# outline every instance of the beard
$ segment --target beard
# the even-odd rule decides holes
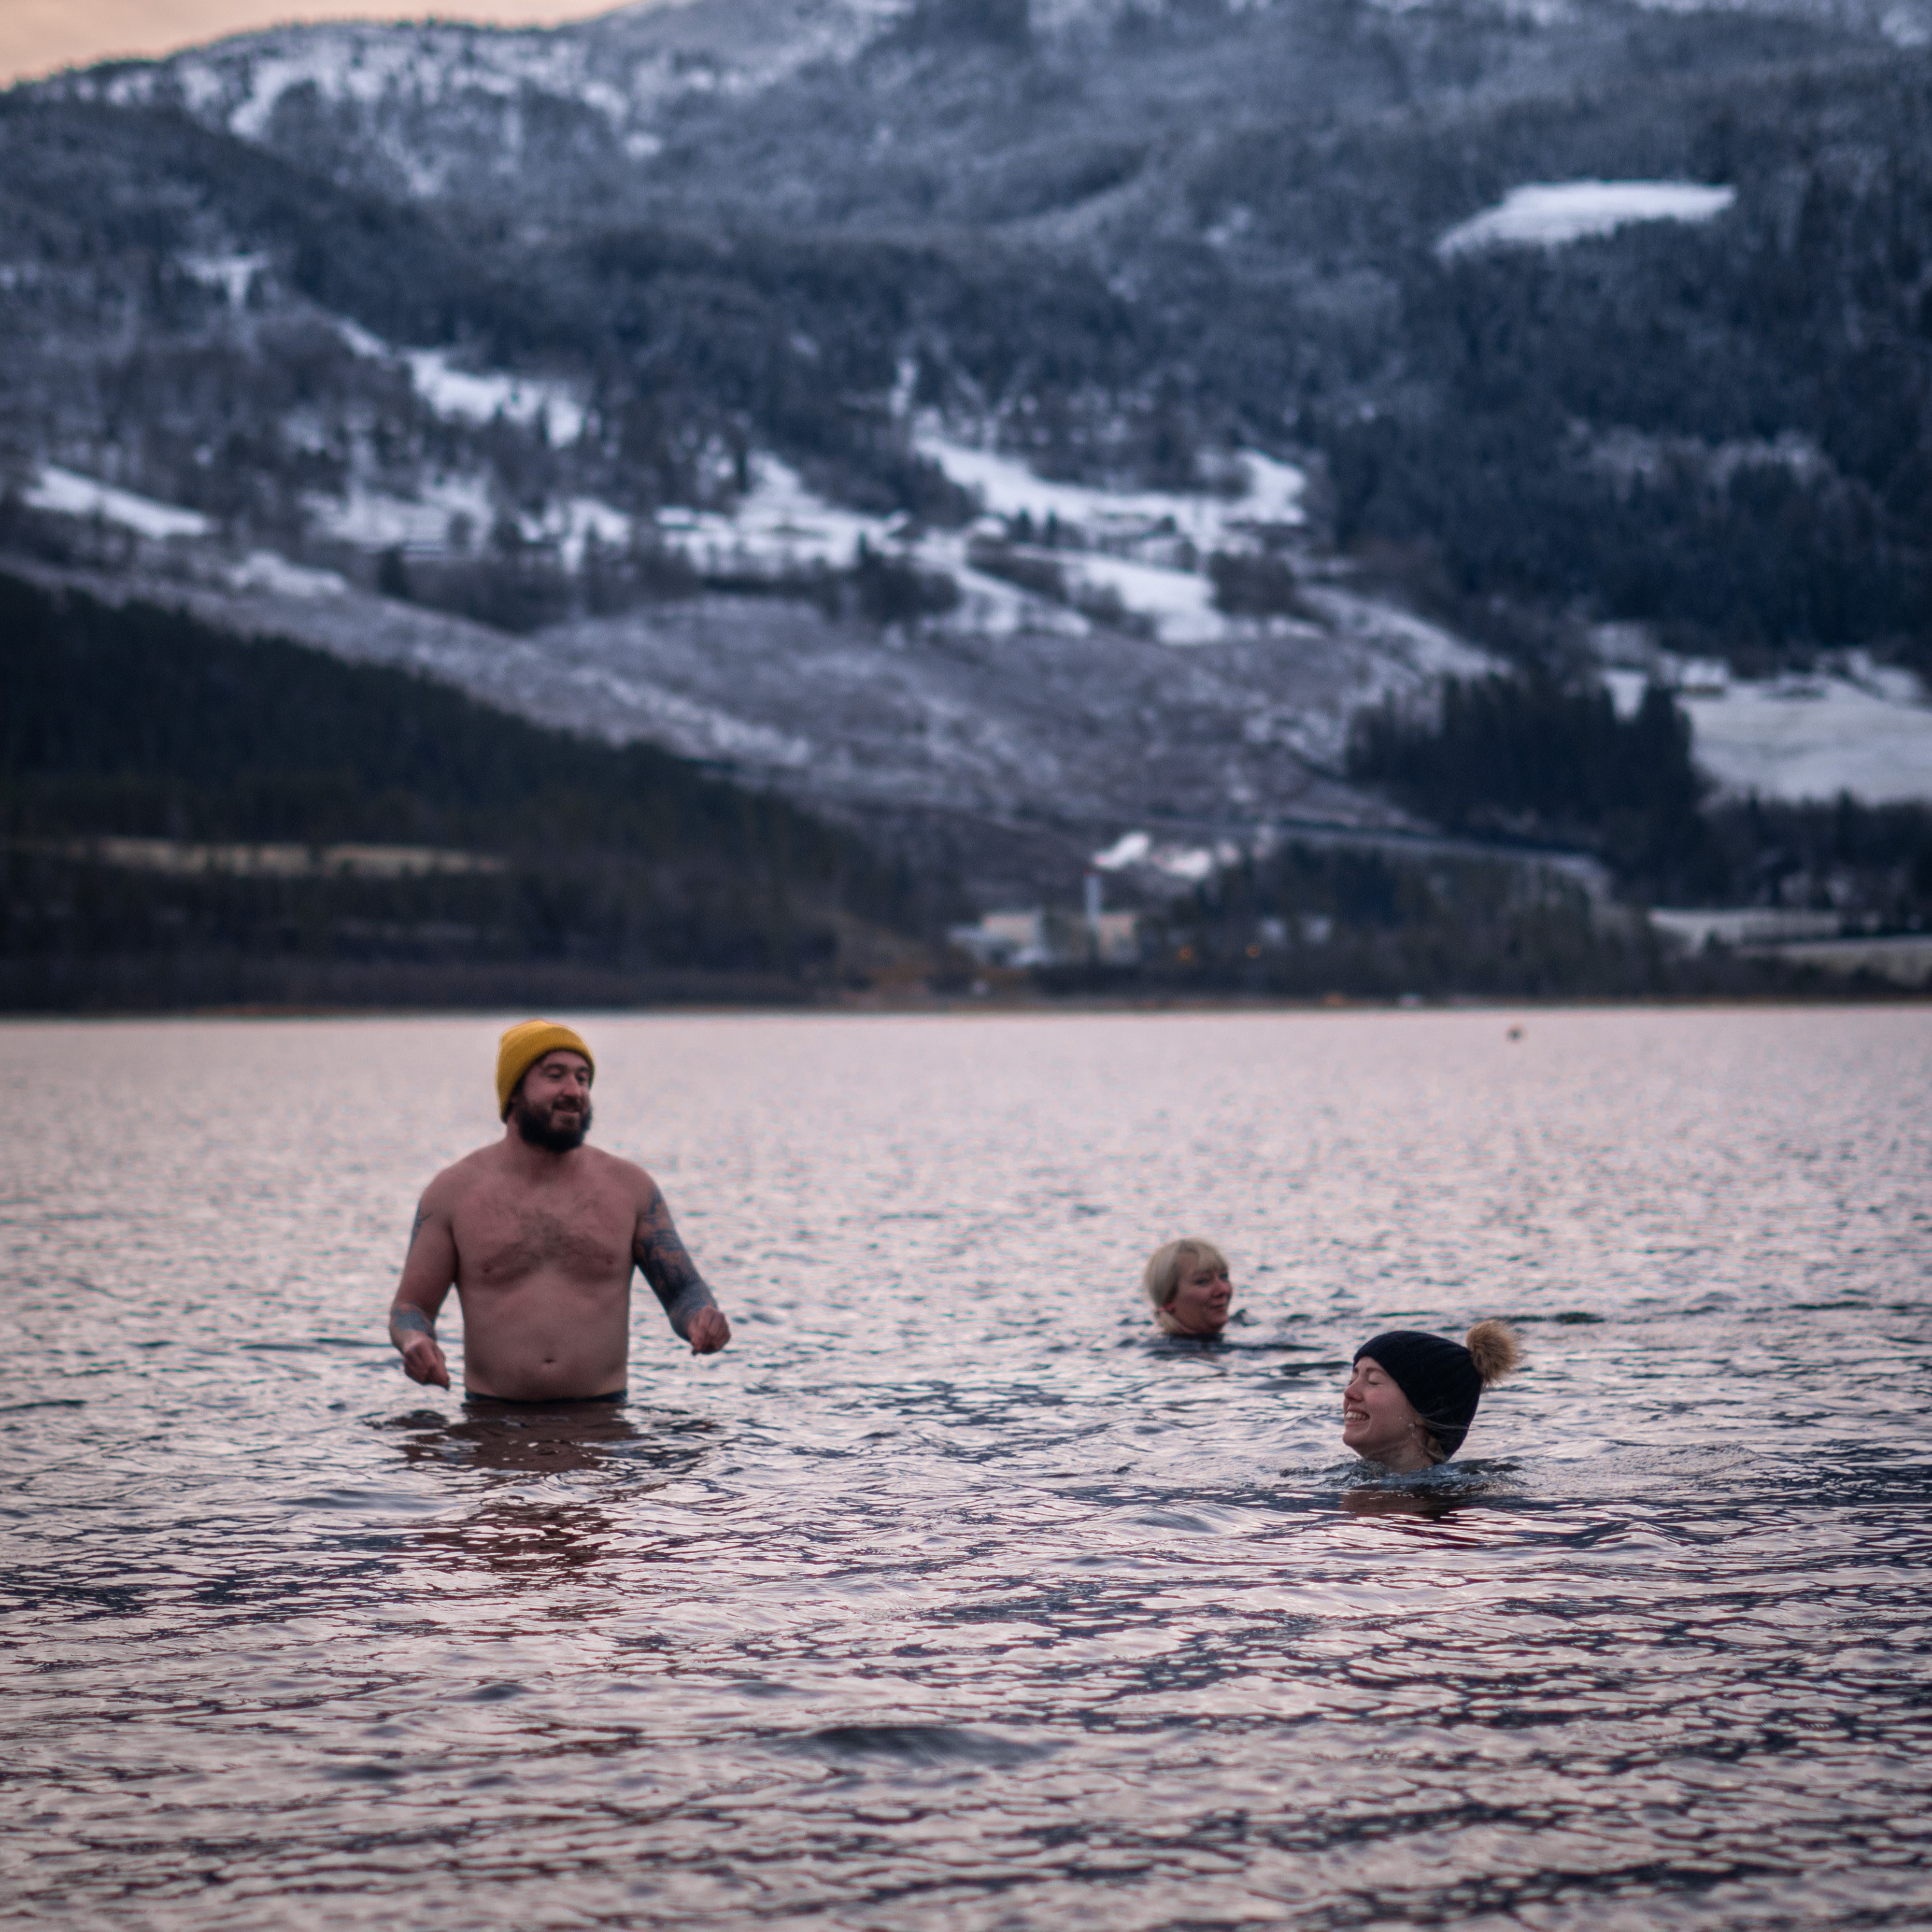
[[[592,1108],[587,1098],[580,1109],[566,1109],[560,1117],[557,1102],[553,1102],[548,1114],[540,1114],[531,1109],[520,1094],[514,1102],[512,1117],[520,1138],[528,1144],[548,1151],[562,1154],[582,1145],[592,1121]]]

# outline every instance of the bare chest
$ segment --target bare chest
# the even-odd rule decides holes
[[[628,1281],[632,1264],[633,1217],[622,1204],[591,1194],[560,1198],[485,1198],[468,1203],[455,1222],[459,1280],[466,1288],[509,1288],[534,1278],[569,1282],[588,1288],[620,1286]]]

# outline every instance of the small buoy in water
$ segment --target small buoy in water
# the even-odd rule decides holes
[[[1523,1028],[1520,1025],[1512,1025],[1508,1030],[1506,1036],[1508,1040],[1514,1042],[1522,1040],[1523,1036]]]

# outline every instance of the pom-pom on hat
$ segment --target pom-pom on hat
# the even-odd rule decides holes
[[[1394,1381],[1448,1457],[1459,1450],[1474,1418],[1482,1390],[1516,1368],[1521,1358],[1514,1332],[1504,1322],[1491,1320],[1477,1323],[1462,1343],[1420,1331],[1393,1330],[1373,1337],[1356,1352],[1355,1360],[1368,1356]]]
[[[514,1024],[501,1035],[496,1077],[500,1119],[508,1119],[512,1093],[529,1068],[549,1052],[563,1048],[580,1054],[590,1064],[594,1078],[595,1060],[583,1038],[570,1028],[539,1018]]]

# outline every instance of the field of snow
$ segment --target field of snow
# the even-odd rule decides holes
[[[1251,548],[1256,526],[1299,527],[1305,523],[1306,475],[1298,468],[1249,450],[1238,453],[1248,485],[1240,496],[1153,491],[1116,491],[1039,478],[1016,458],[961,442],[929,427],[915,434],[915,448],[961,487],[976,494],[987,513],[1008,520],[1024,514],[1042,528],[1052,518],[1099,548],[1112,543],[1130,544],[1156,533],[1170,532],[1190,540],[1203,551]]]
[[[1076,602],[1108,595],[1166,644],[1189,645],[1217,642],[1240,628],[1214,608],[1212,584],[1200,571],[1151,562],[1124,552],[1192,543],[1200,551],[1255,548],[1254,528],[1299,524],[1303,476],[1291,466],[1246,455],[1251,487],[1240,498],[1153,492],[1116,492],[1039,479],[1015,459],[928,435],[919,438],[918,448],[979,498],[988,516],[1009,520],[1025,514],[1040,530],[1053,519],[1063,547],[1016,546],[1016,554],[1057,568]],[[763,454],[752,460],[752,486],[728,513],[666,508],[656,518],[657,538],[708,575],[776,576],[805,568],[849,567],[860,544],[954,577],[964,596],[952,625],[998,635],[1021,628],[1084,635],[1090,626],[1077,611],[973,568],[966,536],[933,530],[907,540],[902,518],[876,517],[829,503],[779,459]]]
[[[1683,694],[1679,700],[1693,721],[1696,760],[1729,791],[1786,800],[1829,800],[1845,790],[1870,803],[1932,799],[1932,704],[1868,680],[1831,675],[1732,682],[1723,696]]]
[[[1259,532],[1304,526],[1306,476],[1298,467],[1248,450],[1237,459],[1246,486],[1239,494],[1112,490],[1039,478],[1018,458],[961,441],[928,425],[915,434],[915,448],[979,501],[983,512],[1008,531],[1023,517],[1040,536],[1054,530],[1060,543],[1052,549],[1019,544],[1017,554],[1058,569],[1076,604],[1111,597],[1128,616],[1142,620],[1161,643],[1178,646],[1212,644],[1253,628],[1252,622],[1231,620],[1214,607],[1213,585],[1203,571],[1175,561],[1175,553],[1190,549],[1201,561],[1216,551],[1250,554],[1260,548]],[[1019,622],[1085,628],[1078,614],[1001,585],[966,566],[963,547],[956,539],[927,538],[920,560],[953,572],[976,598],[970,621],[996,628]]]
[[[500,415],[506,420],[526,427],[542,420],[548,441],[558,448],[577,442],[586,421],[584,408],[564,384],[543,379],[494,373],[471,373],[455,368],[446,352],[430,349],[400,351],[416,392],[434,412],[446,419],[483,424]]]
[[[751,485],[729,514],[678,508],[662,509],[656,520],[659,539],[707,574],[777,575],[818,566],[841,569],[850,565],[861,539],[877,550],[891,548],[896,524],[892,520],[834,506],[810,490],[791,467],[770,456],[758,456],[750,461]]]
[[[1136,829],[1123,835],[1106,849],[1092,854],[1090,862],[1097,872],[1109,872],[1150,870],[1186,884],[1199,884],[1222,867],[1238,863],[1244,855],[1242,848],[1230,841],[1220,841],[1210,846],[1169,842],[1157,843],[1147,832]]]
[[[154,541],[206,536],[212,527],[209,520],[201,514],[112,486],[57,466],[47,465],[42,467],[37,481],[22,495],[28,508],[71,517],[100,519]]]
[[[307,598],[344,596],[350,589],[346,580],[336,572],[296,566],[274,551],[256,550],[226,574],[230,586],[241,592],[254,591],[280,596]]]
[[[1184,648],[1254,637],[1269,625],[1219,611],[1204,560],[1217,551],[1254,553],[1269,534],[1304,524],[1304,474],[1294,466],[1248,451],[1238,458],[1241,494],[1112,490],[1039,478],[1016,458],[926,431],[917,446],[980,501],[983,515],[976,530],[909,530],[904,519],[855,511],[826,500],[782,460],[765,453],[750,460],[750,487],[727,511],[666,506],[652,519],[652,536],[708,578],[778,578],[813,569],[845,570],[864,547],[953,578],[962,596],[944,622],[956,631],[1006,637],[1022,630],[1084,638],[1109,607],[1157,642]],[[484,472],[478,471],[424,477],[407,494],[356,478],[340,496],[314,491],[302,500],[315,532],[371,553],[397,548],[421,556],[458,556],[478,550],[506,512]],[[396,350],[350,323],[340,330],[358,355],[400,362],[430,406],[444,415],[476,422],[502,414],[526,423],[545,413],[554,441],[571,441],[583,428],[583,410],[559,385],[496,373],[457,370],[442,351]],[[206,518],[49,467],[27,499],[38,508],[106,518],[153,538],[208,535]],[[638,534],[634,517],[596,498],[573,494],[515,517],[526,542],[552,544],[566,569],[579,569],[590,542],[621,551]],[[1066,585],[1064,598],[1043,595],[974,566],[975,537],[1004,542],[1022,517],[1055,544],[1011,543],[1006,554],[1052,569]],[[259,585],[276,566],[270,552],[256,551],[241,568]]]
[[[428,479],[412,500],[356,484],[341,497],[311,492],[303,504],[316,530],[332,539],[373,551],[397,548],[429,554],[465,547],[455,542],[455,531],[466,524],[478,539],[488,536],[494,520],[493,501],[485,481],[480,476]]]
[[[556,380],[496,371],[458,369],[448,351],[396,347],[346,318],[336,318],[334,326],[342,341],[356,355],[367,360],[399,364],[407,368],[414,390],[432,412],[445,420],[482,424],[500,416],[522,427],[542,422],[546,438],[554,447],[565,447],[580,438],[586,422],[586,408],[569,386]]]
[[[1720,662],[1663,657],[1657,669],[1693,722],[1694,759],[1726,792],[1790,801],[1830,800],[1845,790],[1870,803],[1932,799],[1932,706],[1920,681],[1908,670],[1874,664],[1864,652],[1852,651],[1825,672],[1758,680],[1736,680]],[[1602,673],[1622,716],[1632,716],[1652,673],[1627,668]]]
[[[1436,243],[1436,253],[1444,260],[1496,246],[1533,246],[1552,248],[1581,239],[1606,236],[1628,224],[1653,221],[1702,222],[1714,218],[1732,205],[1736,189],[1685,182],[1586,180],[1562,183],[1530,183],[1511,190],[1502,202],[1447,231]]]
[[[788,464],[767,453],[751,458],[749,489],[727,511],[667,506],[654,517],[655,539],[706,575],[778,578],[807,569],[849,568],[861,544],[954,578],[963,594],[952,626],[999,635],[1022,628],[1084,636],[1090,624],[1072,605],[1112,601],[1162,642],[1179,646],[1211,644],[1254,631],[1253,620],[1231,620],[1216,609],[1204,561],[1216,552],[1253,554],[1279,532],[1305,527],[1306,476],[1298,466],[1248,449],[1237,453],[1228,472],[1232,489],[1190,492],[1112,490],[1039,478],[1018,458],[970,443],[930,423],[915,430],[914,447],[979,502],[988,523],[982,533],[1005,538],[1023,518],[1052,548],[1016,545],[1016,554],[1052,566],[1066,581],[1068,602],[1043,597],[973,567],[968,536],[945,530],[907,534],[904,519],[855,512],[818,496]],[[467,422],[542,421],[553,446],[568,446],[583,434],[586,412],[567,385],[550,379],[456,368],[447,351],[394,347],[350,320],[338,319],[338,333],[357,356],[406,367],[417,394],[441,417]],[[448,550],[452,519],[460,514],[478,536],[496,520],[486,486],[478,478],[425,483],[412,500],[357,484],[341,500],[312,496],[308,505],[319,529],[334,538],[371,549]],[[527,540],[558,542],[567,568],[578,568],[587,535],[618,549],[632,541],[634,520],[614,507],[578,496],[519,519]]]
[[[303,504],[316,532],[330,538],[373,552],[396,548],[422,556],[461,555],[482,548],[503,514],[485,476],[474,472],[425,478],[412,498],[356,484],[340,497],[317,492],[305,496]],[[574,496],[549,501],[541,514],[523,513],[514,519],[524,542],[554,544],[566,569],[578,571],[592,538],[608,549],[623,550],[631,542],[634,519],[598,498]]]

